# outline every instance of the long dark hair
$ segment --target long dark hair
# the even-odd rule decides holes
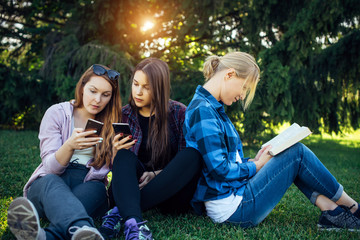
[[[146,148],[151,150],[151,159],[148,164],[151,166],[164,167],[170,157],[168,122],[170,91],[170,73],[168,65],[164,61],[154,58],[149,58],[140,62],[135,68],[132,80],[136,71],[142,71],[147,77],[150,88],[151,97],[150,116],[154,114],[155,118],[150,117],[149,124],[148,139]],[[129,98],[129,103],[132,108],[138,112],[138,109],[133,99],[132,91]]]
[[[100,121],[104,123],[100,136],[103,138],[103,142],[96,145],[94,163],[93,161],[90,165],[96,168],[101,168],[105,163],[108,167],[110,165],[112,158],[112,138],[114,133],[112,125],[113,122],[121,122],[121,99],[119,89],[119,85],[117,80],[110,80],[107,74],[105,74],[100,76],[108,81],[112,87],[112,94],[111,98],[109,102],[103,110],[95,116],[95,119]],[[83,107],[83,90],[86,83],[94,76],[98,76],[93,72],[93,68],[90,66],[80,78],[76,86],[75,95],[75,101],[73,104],[74,108]],[[108,70],[110,69],[102,64],[101,66]]]

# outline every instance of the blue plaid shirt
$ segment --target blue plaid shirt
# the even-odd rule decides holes
[[[256,174],[256,165],[252,162],[247,162],[248,158],[243,157],[242,143],[238,134],[234,126],[226,114],[222,102],[218,102],[208,91],[201,86],[198,86],[194,96],[187,109],[185,115],[185,120],[183,129],[187,146],[197,149],[202,155],[204,162],[201,176],[198,183],[197,189],[192,200],[192,204],[198,215],[204,211],[204,206],[203,202],[206,201],[226,198],[232,194],[242,196],[244,192],[247,180]],[[236,161],[236,155],[237,151],[242,159],[242,163]]]

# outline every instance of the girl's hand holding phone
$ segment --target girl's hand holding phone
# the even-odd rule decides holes
[[[129,149],[137,142],[136,138],[135,140],[132,140],[132,135],[129,135],[125,137],[123,137],[123,133],[120,133],[116,135],[115,136],[112,143],[113,145],[113,156],[115,157],[118,150],[123,149]]]
[[[78,150],[88,148],[93,146],[103,141],[103,138],[99,137],[87,137],[95,133],[97,132],[93,130],[89,131],[86,131],[82,128],[75,128],[71,136],[65,143],[66,144],[73,150],[77,149]]]

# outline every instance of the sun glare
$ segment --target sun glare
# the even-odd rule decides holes
[[[146,21],[144,25],[141,27],[141,31],[145,32],[146,31],[154,27],[154,23],[150,21]]]

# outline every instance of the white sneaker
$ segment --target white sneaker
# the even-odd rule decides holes
[[[38,214],[33,204],[27,198],[23,197],[19,197],[12,201],[9,207],[7,214],[7,221],[11,232],[15,235],[17,239],[22,240],[42,240],[46,239],[46,235],[44,229],[41,228]]]
[[[100,233],[96,228],[92,227],[85,226],[81,227],[75,226],[73,226],[69,228],[69,233],[73,235],[72,236],[71,240],[104,240],[104,239]]]

